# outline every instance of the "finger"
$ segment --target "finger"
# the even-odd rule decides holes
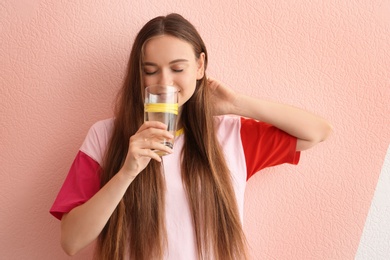
[[[218,86],[219,84],[218,83],[214,78],[210,77],[207,79],[208,86],[213,90],[215,90]]]
[[[174,139],[174,135],[166,130],[153,128],[149,128],[149,129],[144,130],[141,137],[144,139],[151,140],[156,140],[161,139],[159,140],[168,139]]]
[[[161,162],[161,156],[156,152],[161,152],[164,154],[172,154],[174,150],[160,143],[154,142],[155,143],[151,144],[151,149],[140,149],[138,152],[138,156],[143,157],[148,157],[155,160],[159,162]]]
[[[155,160],[159,162],[161,162],[161,157],[156,153],[150,149],[143,149],[139,152],[139,156],[146,157],[148,157]]]
[[[168,153],[172,153],[174,151],[162,143],[169,141],[173,142],[174,138],[172,134],[165,130],[153,129],[149,129],[130,137],[129,146],[129,152],[134,155],[139,154],[139,151],[143,149],[153,150],[154,149],[164,151]]]
[[[160,141],[145,141],[143,149],[154,150],[156,150],[168,153],[169,154],[173,153],[173,149],[172,149]]]
[[[129,149],[131,149],[132,153],[136,153],[138,149],[153,149],[165,151],[169,153],[173,153],[173,150],[168,147],[163,143],[166,142],[172,142],[173,144],[174,137],[172,134],[165,130],[153,129],[148,129],[141,133],[130,137]]]
[[[150,128],[165,129],[167,129],[167,125],[161,122],[157,121],[147,121],[142,125],[141,126],[137,132],[140,132]]]
[[[212,84],[214,81],[215,80],[211,77],[208,77],[207,80],[208,85]]]
[[[157,145],[150,141],[146,141],[143,143],[139,143],[141,142],[130,144],[128,152],[135,161],[139,160],[143,158],[148,157],[156,160],[158,161],[160,160],[156,157],[159,157],[156,153],[151,150],[157,149],[161,149],[167,152],[165,148],[163,144],[162,147],[158,145],[160,143],[157,143]]]

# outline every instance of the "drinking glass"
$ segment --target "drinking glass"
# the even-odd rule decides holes
[[[167,129],[174,137],[176,130],[177,126],[178,108],[178,90],[176,87],[168,85],[153,85],[145,88],[144,116],[145,121],[159,121],[167,125]],[[163,139],[158,141],[162,142],[161,143],[173,149],[174,139]],[[154,150],[159,156],[163,156],[167,154],[165,151]]]

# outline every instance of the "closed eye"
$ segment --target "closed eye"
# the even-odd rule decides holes
[[[147,75],[152,75],[156,74],[157,71],[145,71],[144,69],[144,73]]]

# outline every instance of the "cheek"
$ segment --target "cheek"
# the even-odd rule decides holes
[[[179,106],[183,105],[185,103],[192,97],[194,93],[196,88],[196,84],[190,84],[189,86],[188,84],[186,88],[182,88],[180,92],[179,93]]]
[[[152,85],[154,85],[153,80],[152,80],[148,77],[143,77],[143,83],[145,87]]]

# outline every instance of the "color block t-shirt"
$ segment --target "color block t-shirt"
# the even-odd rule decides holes
[[[234,116],[219,116],[214,118],[217,131],[217,137],[222,147],[228,167],[231,173],[233,184],[241,220],[243,220],[244,196],[246,181],[257,172],[264,168],[285,163],[297,164],[301,153],[296,151],[297,139],[269,124],[250,119]],[[60,191],[49,213],[61,220],[63,214],[69,212],[74,208],[88,201],[100,188],[100,172],[103,158],[113,127],[113,118],[97,122],[90,129],[72,165]],[[175,139],[174,153],[163,157],[166,186],[166,197],[165,204],[168,247],[165,259],[196,259],[196,244],[190,210],[181,178],[180,165],[180,153],[183,146],[184,136],[180,135]]]

